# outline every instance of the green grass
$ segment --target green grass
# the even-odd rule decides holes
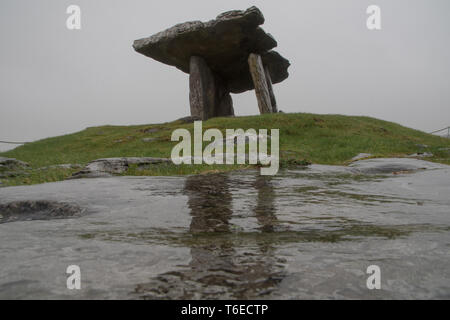
[[[427,160],[450,164],[449,152],[438,149],[450,147],[450,140],[405,127],[398,124],[367,117],[307,114],[300,113],[292,114],[280,114],[227,118],[216,118],[203,122],[203,129],[214,128],[224,129],[275,128],[280,129],[280,149],[282,162],[287,163],[307,161],[312,163],[342,165],[348,163],[349,159],[360,153],[370,153],[377,157],[403,156],[420,151],[416,144],[424,144],[430,146],[425,151],[435,154]],[[170,157],[171,150],[176,143],[170,141],[172,131],[177,128],[185,128],[193,132],[193,124],[185,124],[179,121],[169,123],[133,126],[108,126],[92,127],[76,133],[45,139],[24,145],[8,152],[0,153],[0,156],[15,158],[29,163],[32,168],[27,176],[1,179],[3,185],[12,185],[38,183],[61,180],[69,176],[74,170],[57,169],[41,170],[35,169],[56,164],[71,163],[85,164],[94,159],[112,157]],[[246,166],[185,166],[163,165],[144,170],[131,169],[125,174],[134,175],[173,175],[220,171],[241,168]],[[151,142],[143,142],[142,138],[156,138]]]
[[[54,182],[64,180],[70,177],[74,173],[81,169],[71,169],[53,168],[41,170],[37,169],[26,170],[24,174],[18,174],[17,176],[4,179],[0,179],[4,185],[1,186],[12,186],[19,185],[36,184],[48,182]]]

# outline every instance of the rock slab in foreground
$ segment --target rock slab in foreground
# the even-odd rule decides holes
[[[18,222],[0,224],[0,299],[74,299],[74,292],[65,286],[67,280],[66,267],[73,263],[81,266],[85,286],[75,294],[77,299],[244,299],[248,300],[289,299],[441,299],[450,297],[449,206],[450,167],[384,177],[364,177],[349,175],[347,166],[312,165],[306,168],[284,170],[278,177],[260,177],[258,169],[209,175],[169,177],[114,177],[106,179],[77,180],[3,188],[0,193],[1,202],[24,201],[32,199],[46,199],[77,204],[91,213],[78,219]],[[381,261],[385,275],[395,282],[384,281],[382,290],[367,290],[363,274],[367,265]],[[437,164],[407,158],[408,163],[417,167],[433,167]],[[386,162],[401,161],[389,159],[364,162],[372,168]]]

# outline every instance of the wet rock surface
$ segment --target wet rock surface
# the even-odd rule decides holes
[[[44,220],[72,218],[81,216],[85,211],[85,210],[74,204],[53,201],[41,200],[34,201],[28,200],[23,201],[17,201],[4,204],[0,204],[0,224],[17,221]]]
[[[420,170],[445,168],[448,166],[435,163],[425,161],[413,159],[401,158],[380,158],[378,159],[370,159],[357,161],[349,165],[349,168],[354,171],[366,174],[394,174],[408,172],[412,172]]]
[[[414,159],[370,159],[356,162],[352,167],[314,165],[296,169],[283,170],[275,177],[260,177],[257,170],[184,177],[118,177],[74,180],[40,185],[1,188],[0,204],[40,199],[76,204],[95,213],[69,220],[21,221],[0,225],[0,298],[43,298],[92,299],[96,298],[165,299],[229,298],[234,299],[337,299],[450,298],[450,215],[450,167]],[[82,290],[67,290],[65,269],[72,264],[80,265],[82,276]],[[371,265],[379,265],[382,273],[381,290],[368,290],[366,268]],[[393,174],[397,169],[408,169],[412,172]]]

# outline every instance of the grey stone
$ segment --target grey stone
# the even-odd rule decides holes
[[[274,113],[278,113],[277,103],[276,100],[274,92],[272,80],[271,79],[269,70],[267,66],[265,66],[265,75],[267,83],[267,85],[271,101],[272,108],[272,112]]]
[[[24,169],[29,168],[29,164],[25,162],[12,158],[0,157],[0,167],[4,169],[12,170],[19,169]]]
[[[92,161],[85,166],[82,170],[73,174],[69,179],[82,178],[90,178],[107,177],[111,176],[115,174],[119,174],[123,173],[128,169],[129,165],[136,164],[140,166],[143,165],[147,165],[163,163],[172,163],[171,159],[164,158],[144,157],[125,157],[121,158],[109,158],[99,159]]]
[[[187,116],[179,119],[176,121],[181,121],[183,123],[192,123],[196,121],[201,121],[202,119],[198,116],[194,116],[190,115],[192,116]]]
[[[190,88],[189,97],[190,101],[191,115],[206,120],[213,117],[234,115],[234,111],[231,97],[228,90],[220,79],[214,75],[202,57],[192,56],[190,60],[190,71],[189,84]]]
[[[429,152],[418,152],[420,153],[416,153],[409,155],[408,156],[408,157],[413,158],[420,158],[433,157],[433,154]]]
[[[268,87],[269,79],[267,79],[264,66],[262,62],[261,56],[257,54],[251,53],[248,59],[249,68],[253,81],[255,87],[255,91],[258,103],[258,106],[261,114],[268,113],[272,113],[273,111],[269,89]]]
[[[24,201],[16,201],[5,204],[0,204],[0,224],[3,223],[18,221],[41,220],[45,220],[69,218],[80,216],[85,212],[85,210],[74,204],[62,202],[43,200],[28,200]]]
[[[147,143],[150,142],[156,141],[159,139],[155,138],[142,138],[142,141]]]
[[[28,163],[12,158],[10,158],[0,157],[0,178],[8,178],[29,175],[29,173],[23,170],[31,169]]]
[[[352,172],[356,173],[365,174],[395,174],[402,173],[415,172],[421,170],[430,169],[434,169],[449,168],[449,166],[422,160],[410,158],[377,158],[375,159],[360,160],[354,162],[348,166]]]
[[[372,154],[368,153],[361,153],[351,159],[351,161],[355,161],[367,158],[372,157]]]

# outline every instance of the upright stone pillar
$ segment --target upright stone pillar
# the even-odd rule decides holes
[[[232,98],[230,93],[224,82],[219,79],[220,78],[216,76],[216,90],[217,98],[214,116],[218,117],[229,116],[234,116],[234,111]]]
[[[266,65],[264,68],[267,82],[268,89],[270,97],[272,107],[272,111],[273,113],[277,113],[278,111],[276,99],[274,94],[272,82],[270,74],[269,69]]]
[[[196,56],[192,56],[190,59],[190,76],[189,81],[190,91],[189,96],[190,102],[191,116],[195,116],[205,120],[214,116],[216,103],[217,103],[215,79],[213,74],[203,58]]]
[[[189,95],[190,101],[191,116],[195,116],[205,120],[213,117],[228,116],[234,115],[233,102],[229,91],[225,84],[212,72],[203,58],[196,56],[190,57],[190,76],[189,80],[190,84],[190,91]]]
[[[268,113],[272,113],[272,106],[268,87],[264,69],[262,62],[261,55],[251,53],[248,59],[249,68],[253,81],[259,109],[261,114]]]

